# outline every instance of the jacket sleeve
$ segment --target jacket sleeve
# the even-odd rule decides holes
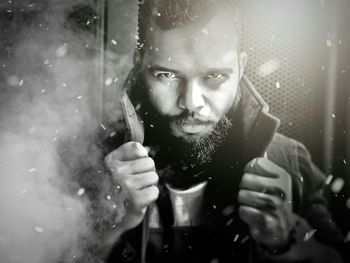
[[[297,164],[300,182],[299,183],[301,198],[298,211],[294,211],[295,223],[291,238],[291,243],[289,248],[281,253],[272,254],[260,248],[257,251],[259,262],[290,262],[297,263],[301,262],[324,263],[333,263],[350,262],[346,258],[346,250],[342,235],[333,220],[327,208],[327,204],[324,196],[325,180],[325,176],[314,164],[311,159],[310,155],[305,146],[300,143],[294,141],[294,150],[297,154],[296,164]],[[293,180],[298,177],[293,176]]]

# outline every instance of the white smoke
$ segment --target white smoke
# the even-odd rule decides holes
[[[0,211],[0,263],[18,262],[33,263],[60,262],[74,262],[78,260],[96,262],[95,258],[85,257],[94,237],[93,225],[98,217],[100,221],[108,221],[116,206],[108,195],[111,186],[108,178],[104,179],[101,163],[102,152],[95,142],[95,134],[102,129],[95,111],[94,98],[91,98],[91,88],[94,78],[96,59],[95,35],[88,29],[96,24],[99,18],[93,13],[77,22],[82,23],[86,30],[82,30],[69,19],[79,20],[79,13],[71,18],[70,14],[75,11],[76,6],[83,5],[93,10],[92,1],[23,1],[15,4],[13,0],[0,4],[1,12],[14,17],[1,27],[7,35],[0,41],[0,66],[2,70],[0,77]],[[96,204],[102,206],[99,210],[106,213],[92,216],[91,203],[86,185],[91,186],[98,190]],[[90,171],[81,172],[81,167],[91,167]],[[26,12],[32,15],[28,21],[25,17]],[[118,68],[122,65],[112,65]],[[118,77],[112,76],[113,81]]]

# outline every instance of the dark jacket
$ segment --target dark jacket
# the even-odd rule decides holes
[[[238,109],[235,110],[234,124],[227,139],[221,146],[210,168],[207,172],[208,183],[205,193],[205,200],[207,215],[211,222],[211,227],[173,227],[171,211],[169,211],[169,197],[166,189],[160,181],[160,196],[157,202],[164,226],[160,231],[150,231],[147,244],[141,242],[143,225],[125,233],[117,243],[110,257],[108,262],[140,262],[140,251],[147,246],[146,254],[147,262],[328,262],[342,262],[339,251],[343,249],[342,238],[327,209],[325,199],[323,194],[325,177],[313,163],[307,149],[299,142],[276,133],[280,121],[268,113],[268,106],[244,76],[240,86],[241,94]],[[293,210],[297,219],[291,237],[291,246],[286,250],[273,254],[258,246],[250,237],[247,225],[239,219],[237,208],[237,194],[244,167],[250,160],[263,155],[286,170],[292,178],[293,186]]]

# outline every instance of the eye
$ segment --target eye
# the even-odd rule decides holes
[[[171,72],[159,71],[155,71],[157,72],[153,72],[153,76],[157,78],[157,79],[164,80],[174,80],[178,79],[178,77],[175,73]]]
[[[226,78],[226,75],[221,73],[213,72],[215,73],[211,73],[205,76],[205,79],[208,80],[212,80]]]

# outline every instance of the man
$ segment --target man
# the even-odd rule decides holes
[[[238,14],[235,3],[229,0],[217,1],[164,0],[160,1],[144,1],[139,7],[139,45],[134,68],[128,80],[128,91],[144,127],[145,137],[144,145],[134,141],[124,142],[106,156],[105,163],[119,191],[117,201],[122,204],[115,230],[106,234],[103,245],[109,256],[110,262],[260,262],[343,262],[336,249],[341,243],[341,238],[325,206],[322,189],[324,177],[312,162],[304,146],[275,132],[279,121],[267,112],[267,106],[243,74],[248,55],[240,51]],[[138,129],[126,113],[125,120],[131,133]],[[138,136],[131,136],[133,141]]]

